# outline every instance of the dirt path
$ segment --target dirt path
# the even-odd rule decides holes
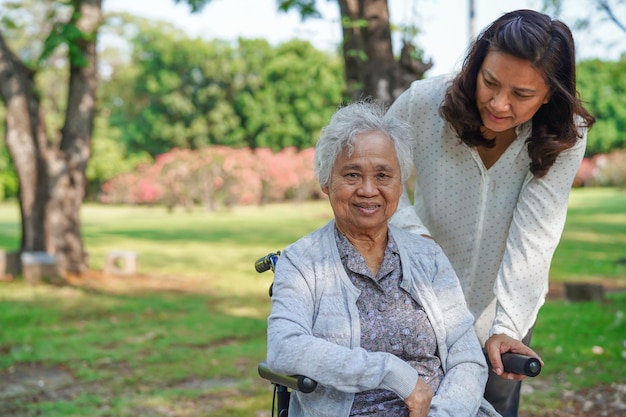
[[[575,392],[567,391],[560,395],[560,399],[562,406],[559,410],[539,411],[533,413],[526,411],[520,412],[518,417],[622,417],[626,416],[626,383],[612,383],[614,384],[597,386],[591,389],[583,390]],[[532,398],[532,393],[527,392],[522,394],[522,401],[530,402]]]

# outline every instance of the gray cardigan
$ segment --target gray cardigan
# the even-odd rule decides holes
[[[268,344],[267,361],[270,368],[279,373],[305,375],[317,381],[319,387],[311,394],[292,392],[289,417],[340,417],[349,415],[355,392],[380,388],[393,391],[403,399],[410,395],[419,377],[417,371],[405,362],[391,353],[366,351],[360,347],[360,322],[356,301],[360,292],[351,282],[342,265],[334,237],[335,223],[333,219],[326,225],[285,248],[276,266],[273,288],[272,311],[268,319]],[[401,285],[425,310],[434,328],[440,357],[445,375],[432,401],[429,417],[474,417],[481,405],[494,416],[499,416],[483,398],[488,369],[480,345],[472,327],[473,317],[468,310],[457,278],[448,260],[435,242],[390,225],[390,231],[399,248],[404,277]]]

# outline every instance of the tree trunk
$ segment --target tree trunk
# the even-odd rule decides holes
[[[5,132],[7,146],[12,158],[19,182],[19,199],[22,222],[21,251],[48,251],[45,229],[45,206],[48,200],[46,166],[45,159],[48,152],[41,105],[34,83],[34,72],[28,68],[11,52],[0,33],[0,93],[6,108],[6,117]]]
[[[76,273],[84,272],[87,267],[87,256],[83,247],[80,217],[80,210],[87,187],[85,171],[91,154],[91,140],[96,109],[96,99],[98,83],[96,37],[102,18],[102,0],[83,0],[76,6],[79,12],[78,19],[75,23],[79,30],[87,36],[77,42],[85,63],[78,62],[70,57],[70,75],[65,123],[62,130],[62,137],[58,156],[49,168],[51,179],[51,198],[48,205],[47,217],[59,265],[65,271]]]
[[[90,154],[97,86],[96,34],[102,18],[102,0],[83,0],[76,2],[76,12],[69,24],[75,25],[85,35],[73,44],[79,52],[69,57],[70,73],[66,117],[60,144],[53,144],[47,139],[43,112],[34,83],[34,73],[24,66],[8,48],[0,32],[0,94],[6,106],[6,141],[17,173],[20,186],[20,207],[22,219],[22,232],[21,251],[45,251],[55,256],[61,273],[82,273],[87,267],[87,258],[82,241],[80,215],[80,209],[86,190],[85,170]]]
[[[350,98],[354,100],[366,97],[371,97],[389,106],[413,81],[422,78],[425,72],[433,66],[431,62],[426,63],[413,57],[410,53],[416,48],[406,41],[403,46],[400,59],[396,60],[393,53],[390,25],[388,4],[388,0],[338,0],[342,24],[343,36],[343,54],[345,65],[345,72],[346,84]]]
[[[361,28],[359,24],[361,14],[358,0],[339,0],[341,22],[342,26],[343,39],[342,50],[344,62],[344,70],[347,93],[352,100],[359,99],[364,90],[365,84],[365,70],[367,62],[367,58],[365,54],[365,46]]]

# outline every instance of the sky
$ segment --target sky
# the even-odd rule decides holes
[[[175,4],[174,0],[104,0],[104,11],[123,11],[153,19],[168,21],[187,32],[191,36],[212,39],[235,40],[239,37],[246,38],[264,38],[274,45],[296,38],[308,40],[318,49],[334,51],[341,42],[341,34],[337,1],[318,0],[318,5],[323,15],[323,19],[312,19],[302,22],[296,12],[285,13],[277,11],[276,0],[214,0],[198,14],[191,14],[187,4]],[[469,40],[468,0],[389,0],[390,17],[392,24],[403,25],[414,24],[422,30],[414,41],[425,51],[425,57],[435,63],[426,76],[432,76],[456,70],[463,59]],[[541,0],[475,0],[475,31],[479,31],[503,13],[520,8],[540,9]],[[591,43],[589,35],[582,32],[574,32],[579,58],[597,57],[612,60],[618,59],[619,53],[617,49]],[[576,1],[560,19],[572,26],[575,16],[585,15],[585,2]],[[611,25],[606,23],[604,30],[612,30]],[[394,38],[394,45],[399,45],[400,41]]]

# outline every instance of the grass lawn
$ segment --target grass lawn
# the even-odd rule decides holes
[[[571,194],[567,220],[563,235],[554,257],[551,272],[551,279],[555,281],[579,281],[590,282],[612,280],[621,285],[626,287],[626,189],[593,188],[591,189],[574,189]]]
[[[19,279],[0,283],[0,416],[116,416],[269,416],[272,387],[256,375],[256,364],[265,357],[265,330],[270,304],[267,292],[273,276],[254,272],[254,261],[271,251],[278,250],[304,234],[326,223],[332,216],[327,201],[299,205],[287,204],[258,207],[239,207],[227,212],[208,213],[201,210],[168,212],[158,207],[108,207],[85,204],[82,213],[84,237],[93,270],[77,287],[30,286]],[[606,303],[569,303],[563,300],[551,300],[542,308],[532,342],[547,364],[540,376],[526,384],[536,392],[522,396],[522,410],[538,413],[560,408],[558,394],[564,390],[574,391],[609,382],[626,382],[626,326],[623,315],[626,305],[625,292],[608,293]],[[622,260],[626,255],[626,193],[614,189],[574,190],[564,237],[555,254],[551,278],[554,282],[607,280],[626,285],[626,268]],[[132,250],[138,253],[140,275],[135,277],[107,277],[98,272],[109,250]],[[18,212],[14,205],[1,205],[0,210],[0,242],[7,251],[17,248],[19,237]]]

